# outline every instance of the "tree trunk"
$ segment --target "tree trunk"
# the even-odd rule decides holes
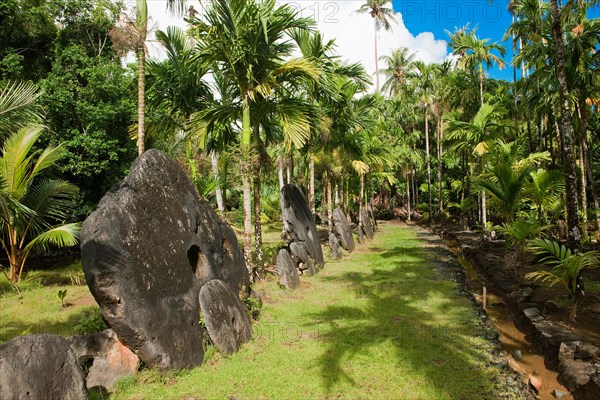
[[[377,35],[378,31],[377,26],[377,22],[375,18],[374,19],[374,47],[376,75],[376,94],[379,94],[380,88],[379,76],[378,59],[378,44]]]
[[[225,213],[225,208],[223,198],[223,191],[219,185],[215,190],[215,195],[218,209],[221,213]],[[215,150],[211,150],[211,161],[213,172],[214,179],[218,181],[219,179],[219,175],[218,160],[217,155]]]
[[[321,224],[324,225],[327,217],[327,184],[326,179],[322,179],[322,191],[321,212]],[[323,174],[327,174],[327,170],[326,172]]]
[[[556,68],[559,86],[559,93],[561,105],[561,130],[562,148],[564,156],[563,168],[565,177],[568,237],[568,243],[572,250],[577,251],[580,246],[580,237],[578,209],[578,185],[574,152],[574,141],[572,133],[572,129],[571,114],[569,102],[569,91],[567,79],[565,54],[557,0],[550,0],[550,6],[552,21],[552,31],[556,47]]]
[[[310,153],[309,158],[309,197],[308,195],[309,207],[313,215],[316,211],[315,208],[315,163],[314,154]]]
[[[443,154],[443,142],[444,132],[442,119],[440,113],[440,118],[438,118],[438,138],[437,142],[438,150],[438,196],[438,202],[439,212],[441,215],[444,211],[443,200],[443,187],[442,183],[443,173],[443,162],[442,158]]]
[[[412,212],[411,208],[411,204],[410,177],[410,173],[408,172],[406,176],[407,190],[407,208],[408,218],[407,216],[408,221],[411,221],[411,216]]]
[[[332,194],[332,190],[331,175],[329,171],[326,175],[327,185],[327,213],[328,229],[328,233],[332,233],[333,231],[333,211]]]
[[[278,173],[279,185],[280,192],[281,190],[285,184],[284,177],[284,170],[283,159],[281,155],[278,155],[277,160]]]
[[[363,216],[362,209],[363,211],[364,191],[364,174],[360,174],[360,183],[359,204],[359,226],[361,229],[364,225]]]
[[[251,140],[250,109],[249,99],[247,97],[243,104],[242,129],[242,137],[241,146],[243,159],[242,164],[243,203],[244,211],[244,255],[247,267],[249,271],[251,279],[254,280],[254,272],[252,256],[252,226],[251,215],[252,217],[251,184]]]
[[[254,202],[254,229],[255,235],[254,239],[255,247],[255,261],[257,269],[256,273],[261,274],[264,267],[263,262],[262,230],[261,213],[261,195],[260,166],[256,167],[253,184]]]
[[[431,159],[430,155],[429,132],[429,117],[428,110],[426,107],[425,114],[425,128],[426,150],[427,176],[428,194],[428,209],[431,215],[432,194],[431,187]]]
[[[138,137],[137,139],[138,155],[142,155],[145,150],[145,61],[145,47],[143,41],[138,47],[137,51],[138,83]]]
[[[293,157],[291,153],[290,153],[288,157],[288,163],[286,173],[287,171],[287,183],[290,184],[292,183],[292,177],[293,161]]]

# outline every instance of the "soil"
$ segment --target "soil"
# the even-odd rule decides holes
[[[588,338],[591,343],[600,347],[600,293],[596,292],[600,282],[600,269],[588,270],[584,275],[584,281],[596,290],[587,292],[585,297],[579,303],[575,322],[570,319],[571,308],[567,301],[567,292],[565,288],[543,286],[524,279],[526,273],[535,271],[542,268],[531,254],[526,254],[521,261],[512,249],[502,240],[484,241],[480,232],[464,232],[460,226],[446,223],[440,224],[431,224],[428,228],[442,237],[463,267],[471,291],[475,292],[478,301],[484,304],[483,287],[486,289],[486,312],[500,333],[500,339],[506,352],[511,355],[517,350],[522,351],[523,359],[517,363],[526,372],[542,379],[543,385],[539,395],[540,399],[555,399],[551,392],[556,389],[569,393],[557,380],[557,373],[545,368],[543,356],[524,336],[514,325],[514,312],[519,310],[520,302],[524,302],[524,297],[519,294],[531,292],[525,296],[525,302],[538,304],[546,318]]]

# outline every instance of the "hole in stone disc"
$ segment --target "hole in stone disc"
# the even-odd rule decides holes
[[[198,246],[194,245],[192,245],[189,249],[187,253],[188,260],[192,271],[195,275],[197,270],[200,250]]]

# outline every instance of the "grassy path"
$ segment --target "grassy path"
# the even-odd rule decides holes
[[[267,295],[262,317],[254,327],[255,338],[238,353],[228,358],[213,354],[205,365],[192,371],[164,377],[153,371],[142,372],[137,378],[122,382],[113,398],[152,399],[401,399],[498,399],[494,382],[498,381],[498,371],[486,364],[488,350],[492,346],[478,335],[480,329],[473,309],[466,299],[459,296],[455,284],[440,275],[435,251],[428,243],[428,235],[401,224],[385,224],[374,240],[340,262],[329,262],[321,273],[311,278],[304,278],[301,288],[293,293],[280,290],[273,281],[258,287]]]

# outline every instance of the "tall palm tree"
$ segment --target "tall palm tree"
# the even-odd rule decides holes
[[[198,60],[208,65],[217,65],[236,85],[242,109],[241,115],[242,129],[240,142],[243,191],[244,195],[244,253],[248,267],[252,268],[251,246],[252,234],[251,178],[253,161],[251,155],[253,148],[252,143],[258,140],[260,115],[258,106],[262,101],[273,97],[278,89],[288,84],[295,85],[299,79],[318,79],[320,73],[311,61],[303,57],[288,59],[294,50],[294,45],[286,36],[294,29],[311,29],[311,20],[304,18],[299,18],[294,9],[287,5],[276,7],[275,1],[215,0],[207,9],[203,19],[193,18],[191,22],[193,32],[197,40]],[[302,146],[309,136],[309,114],[297,107],[288,107],[279,109],[283,131],[289,145]]]
[[[429,120],[430,112],[435,102],[434,92],[436,81],[437,64],[426,64],[421,61],[416,61],[414,65],[415,80],[414,83],[416,87],[415,92],[419,97],[419,102],[425,113],[424,119],[425,121],[425,133],[426,155],[427,174],[428,202],[429,208],[431,208],[432,202],[431,179],[431,160],[430,147]]]
[[[400,48],[393,50],[390,56],[383,56],[379,58],[387,65],[382,71],[386,79],[382,87],[383,92],[387,91],[392,96],[401,96],[403,93],[410,77],[415,57],[415,53],[410,53],[408,48],[404,47],[400,47]]]
[[[382,28],[387,31],[391,29],[390,21],[396,22],[393,9],[385,6],[392,1],[390,0],[367,0],[356,12],[363,14],[368,14],[373,18],[374,26],[374,46],[376,73],[376,93],[379,93],[380,85],[379,86],[378,48],[377,39],[378,33]]]
[[[574,140],[572,132],[572,125],[571,110],[567,77],[565,50],[561,20],[557,0],[550,0],[550,11],[552,22],[552,31],[555,47],[555,65],[559,88],[561,119],[561,133],[563,149],[563,166],[565,177],[567,216],[567,221],[568,231],[567,236],[569,245],[574,251],[579,249],[581,235],[579,226],[578,201],[578,184],[574,150]]]

